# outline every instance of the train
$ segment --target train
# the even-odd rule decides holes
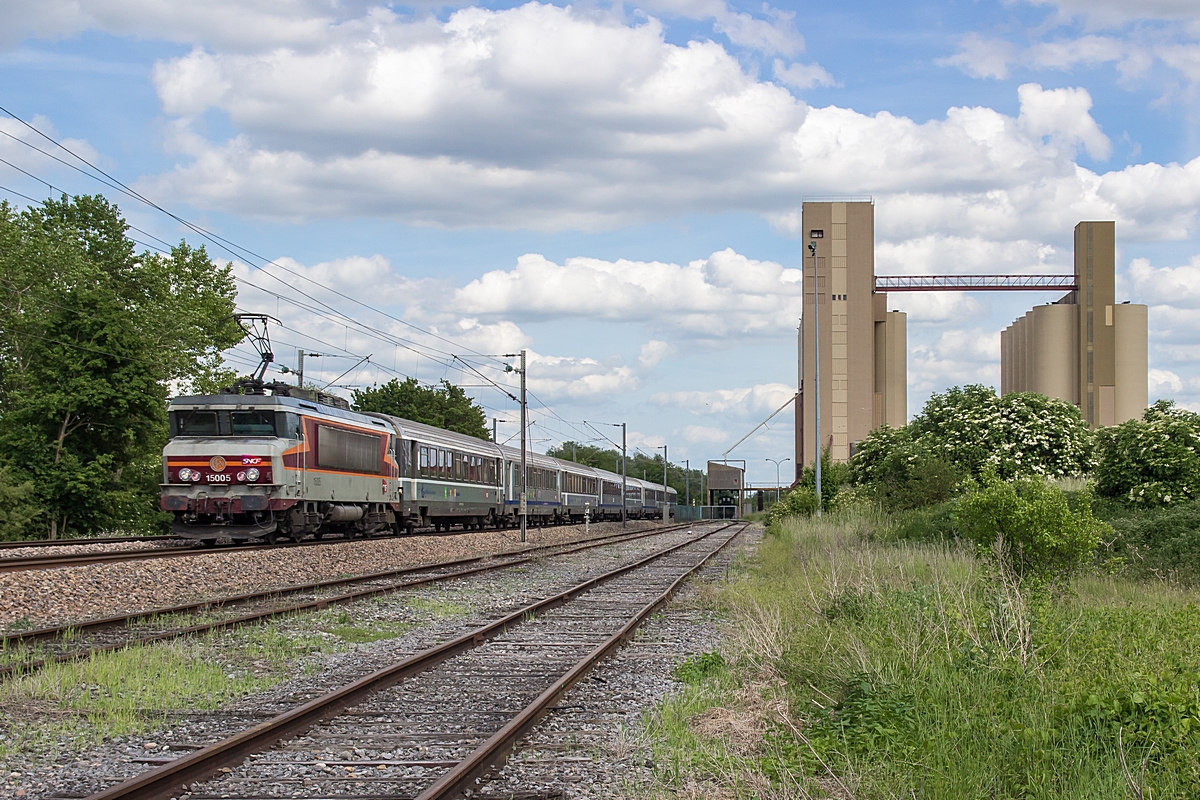
[[[173,515],[172,533],[211,546],[222,540],[264,539],[272,543],[338,533],[347,537],[412,534],[418,529],[446,531],[513,527],[519,524],[521,451],[514,448],[389,415],[351,410],[342,398],[295,387],[270,394],[227,393],[173,398],[168,407],[170,438],[164,449],[160,507]],[[621,518],[623,506],[629,519],[662,518],[678,502],[675,489],[628,476],[622,498],[622,475],[545,455],[526,452],[526,516],[529,527]]]

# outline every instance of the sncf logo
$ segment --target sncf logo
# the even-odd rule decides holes
[[[257,456],[242,456],[241,463],[244,466],[252,466],[261,464],[263,459]]]

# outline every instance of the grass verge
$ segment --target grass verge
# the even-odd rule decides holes
[[[1079,798],[1183,798],[1200,796],[1200,592],[1113,575],[1085,574],[1059,594],[1031,594],[1007,584],[966,548],[951,543],[880,538],[887,521],[868,512],[849,512],[816,519],[789,519],[765,537],[752,568],[729,584],[720,598],[732,621],[723,651],[683,665],[677,673],[682,686],[649,720],[663,796],[719,798]]]

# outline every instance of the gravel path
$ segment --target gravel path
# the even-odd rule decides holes
[[[41,627],[175,605],[244,592],[269,589],[473,555],[506,551],[522,547],[516,529],[453,535],[361,540],[317,546],[253,551],[223,550],[172,559],[101,564],[0,574],[0,627]],[[571,541],[584,537],[582,526],[529,529],[527,543],[537,545]],[[620,523],[598,523],[590,526],[590,536],[620,531]],[[630,522],[628,530],[654,527],[656,523]]]
[[[29,798],[82,797],[111,782],[250,727],[275,714],[453,636],[457,636],[535,599],[687,537],[687,530],[606,547],[414,591],[343,607],[353,614],[355,623],[361,626],[407,624],[413,628],[394,638],[356,646],[345,652],[314,654],[293,665],[296,675],[268,690],[231,703],[216,712],[165,709],[165,725],[138,736],[125,736],[89,749],[63,737],[36,752],[23,751],[3,752],[3,746],[18,730],[44,722],[53,723],[63,712],[51,707],[0,708],[0,796]],[[244,630],[227,633],[207,645],[205,658],[224,663],[221,642],[235,643],[252,632]],[[274,626],[297,635],[312,634],[312,626],[304,616]],[[228,663],[230,672],[257,669],[256,664]],[[369,755],[352,751],[346,760]],[[456,541],[469,537],[442,537]]]

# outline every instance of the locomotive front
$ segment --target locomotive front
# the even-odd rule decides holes
[[[261,537],[273,539],[280,526],[282,512],[290,505],[288,493],[295,488],[284,482],[283,455],[299,438],[300,417],[270,396],[219,395],[175,398],[169,406],[171,438],[164,450],[161,509],[174,513],[173,533],[212,544],[218,537],[239,540]]]

